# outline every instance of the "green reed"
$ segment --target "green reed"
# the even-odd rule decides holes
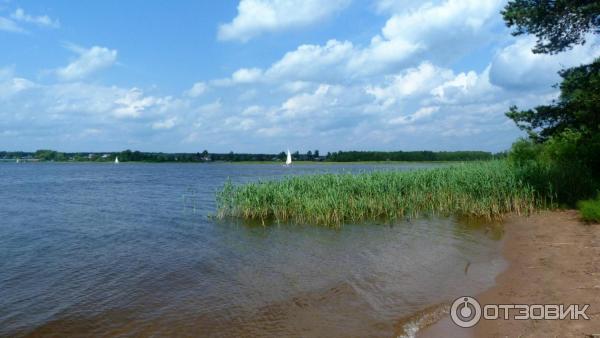
[[[324,174],[287,177],[281,180],[265,181],[236,185],[229,182],[217,193],[218,218],[235,217],[252,220],[286,222],[332,226],[370,220],[391,220],[403,217],[413,217],[421,215],[450,215],[479,217],[491,220],[500,218],[507,213],[526,214],[546,205],[546,198],[538,194],[520,178],[518,173],[506,160],[452,165],[447,167],[409,171],[381,171],[358,174]]]

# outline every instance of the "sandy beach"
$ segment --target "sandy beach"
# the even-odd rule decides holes
[[[551,304],[591,304],[586,313],[591,320],[515,320],[512,315],[510,320],[482,320],[472,329],[463,329],[453,324],[448,316],[418,333],[420,337],[572,337],[600,337],[600,224],[585,224],[579,221],[577,211],[566,211],[544,212],[528,217],[512,217],[506,221],[503,254],[509,263],[508,268],[496,278],[496,285],[482,294],[475,296],[480,304]]]

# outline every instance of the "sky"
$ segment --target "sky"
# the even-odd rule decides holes
[[[288,148],[301,151],[376,150],[467,150],[504,151],[522,134],[504,114],[512,104],[524,109],[552,102],[557,96],[558,70],[591,61],[600,55],[598,39],[591,36],[587,44],[557,55],[532,54],[535,38],[528,36],[513,37],[500,16],[505,0],[323,0],[117,1],[32,1],[0,0],[0,150],[120,151],[124,149],[171,152],[225,152],[276,153]]]

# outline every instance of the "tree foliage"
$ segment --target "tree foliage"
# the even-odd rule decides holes
[[[568,69],[560,72],[563,80],[559,87],[561,91],[559,99],[551,104],[539,106],[535,108],[521,111],[514,105],[506,115],[516,122],[517,126],[528,133],[532,139],[542,142],[548,140],[551,136],[560,134],[567,130],[575,130],[587,135],[600,132],[600,58],[590,64]]]
[[[529,134],[531,140],[522,140],[514,144],[509,157],[523,172],[522,176],[539,191],[548,190],[559,202],[573,205],[576,200],[590,196],[600,187],[600,105],[600,58],[590,64],[559,71],[561,78],[559,98],[551,103],[526,110],[520,110],[514,105],[507,114],[518,126]],[[510,0],[502,13],[507,25],[515,28],[514,35],[532,34],[538,38],[533,52],[553,54],[569,49],[576,44],[585,44],[587,35],[600,33],[600,1],[580,0]]]
[[[585,43],[587,33],[600,33],[600,1],[594,0],[511,0],[502,12],[504,19],[508,26],[514,28],[513,35],[532,34],[537,37],[537,44],[533,51],[537,53],[557,53],[570,49],[573,45]]]

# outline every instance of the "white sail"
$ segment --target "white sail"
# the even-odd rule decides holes
[[[287,153],[286,165],[291,165],[292,161],[292,159],[291,154],[289,149],[288,148]]]
[[[119,160],[117,156],[115,159],[115,163],[114,161],[115,164],[119,164]]]

